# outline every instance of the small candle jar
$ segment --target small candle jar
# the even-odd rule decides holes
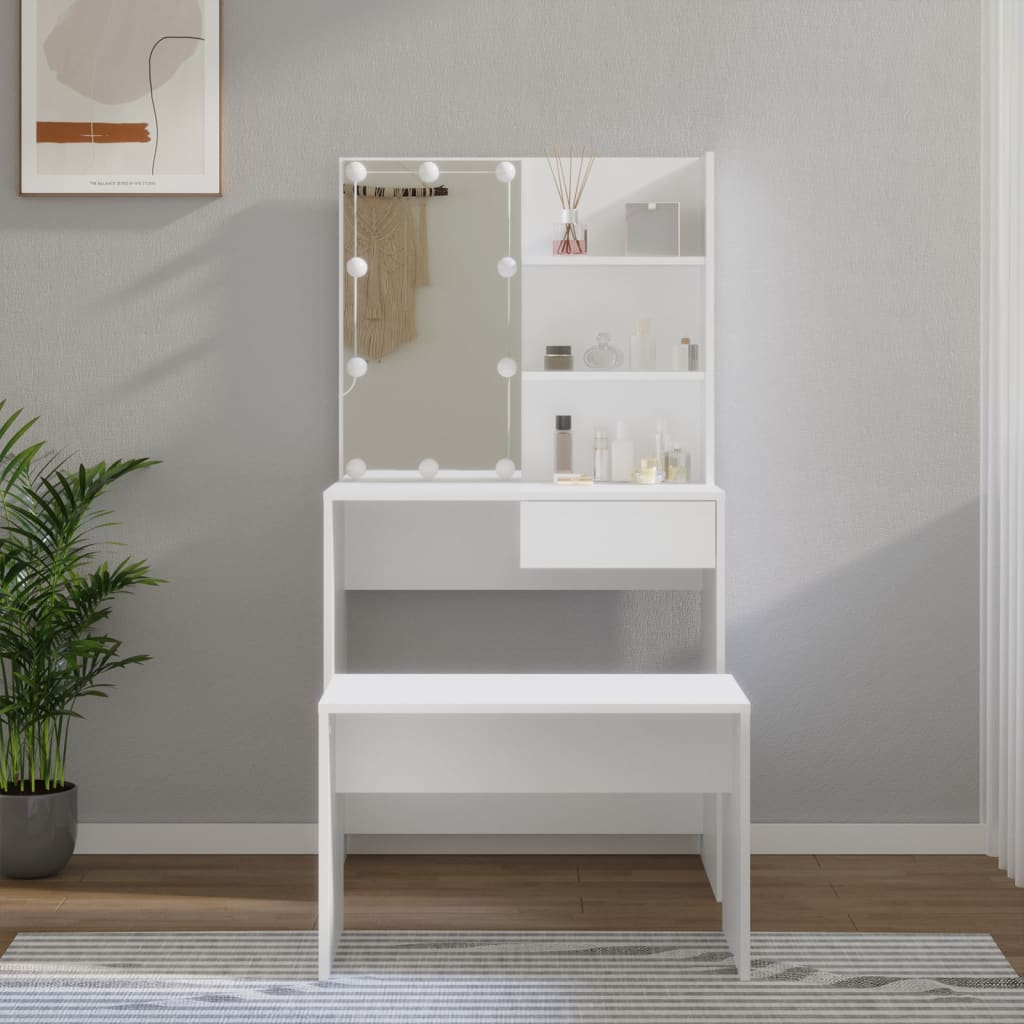
[[[571,371],[573,367],[573,358],[571,345],[548,345],[545,350],[544,367],[545,371]]]
[[[634,482],[638,484],[644,484],[649,485],[658,483],[658,462],[657,458],[651,457],[646,457],[641,460],[641,465],[634,473]]]

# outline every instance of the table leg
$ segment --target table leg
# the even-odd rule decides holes
[[[320,711],[318,735],[318,794],[319,814],[318,837],[318,975],[321,981],[329,979],[337,943],[344,925],[344,879],[345,837],[342,815],[342,799],[336,791],[335,717]]]

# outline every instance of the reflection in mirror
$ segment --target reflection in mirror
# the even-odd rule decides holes
[[[499,360],[520,352],[519,187],[518,163],[501,161],[438,160],[434,161],[367,160],[346,164],[341,224],[343,233],[344,401],[343,430],[345,459],[358,459],[371,469],[417,469],[423,460],[434,459],[442,469],[493,469],[499,459],[510,458],[519,466],[518,376],[507,379],[497,371]]]

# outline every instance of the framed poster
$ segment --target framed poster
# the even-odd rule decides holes
[[[221,0],[21,0],[21,195],[221,195]]]

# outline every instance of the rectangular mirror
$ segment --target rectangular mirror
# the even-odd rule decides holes
[[[440,159],[428,162],[416,158],[341,161],[340,226],[343,420],[342,432],[345,460],[360,459],[371,469],[415,470],[423,459],[434,459],[442,468],[491,470],[505,456],[520,464],[519,377],[507,381],[497,373],[497,362],[507,356],[520,360],[520,274],[502,277],[498,265],[501,259],[520,261],[518,161],[509,162],[516,172],[511,181],[498,180],[498,160]]]

